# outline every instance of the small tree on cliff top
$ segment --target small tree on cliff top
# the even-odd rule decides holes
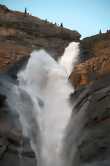
[[[61,27],[63,28],[63,23],[61,23],[60,26]]]
[[[27,14],[27,8],[25,8],[25,12],[24,12],[26,16]]]

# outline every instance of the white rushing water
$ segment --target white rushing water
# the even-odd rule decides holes
[[[75,63],[78,61],[79,49],[79,43],[75,42],[71,42],[73,43],[70,43],[68,47],[66,48],[64,53],[62,57],[59,59],[59,63],[64,67],[66,72],[68,76],[69,77],[71,73],[71,72],[74,68]]]
[[[24,134],[30,137],[32,147],[36,155],[38,166],[64,166],[65,162],[62,155],[62,149],[63,141],[65,130],[70,118],[72,110],[72,106],[70,105],[69,98],[70,95],[74,90],[68,80],[68,77],[73,67],[79,52],[79,43],[72,42],[66,49],[64,54],[61,58],[58,63],[50,56],[43,50],[37,51],[39,52],[34,51],[31,55],[29,60],[24,70],[18,73],[18,85],[13,87],[12,92],[13,90],[12,96],[10,96],[9,103],[12,108],[17,110],[20,116],[20,122],[21,122]]]

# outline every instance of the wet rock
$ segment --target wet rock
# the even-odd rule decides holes
[[[1,104],[0,109],[0,166],[10,166],[14,165],[19,166],[36,166],[36,160],[35,155],[30,145],[30,140],[27,138],[26,138],[23,136],[21,126],[19,121],[19,117],[17,113],[11,110],[10,109],[6,100],[6,97],[8,93],[10,90],[10,79],[4,75],[3,74],[0,78],[0,100]]]
[[[17,128],[13,129],[8,133],[7,137],[9,142],[13,144],[20,145],[21,145],[23,138],[22,131],[19,129],[15,129]]]
[[[8,145],[8,141],[4,138],[2,137],[0,137],[0,161],[3,157],[3,156],[7,150]]]
[[[6,96],[5,95],[1,95],[0,93],[0,108],[5,104]]]
[[[8,152],[4,155],[3,159],[0,161],[0,166],[13,166],[11,165],[20,166],[36,166],[37,164],[35,157],[33,160],[33,158],[25,157],[23,155],[23,158],[20,154],[16,154]]]
[[[71,119],[71,120],[68,126],[67,135],[65,141],[66,144],[64,150],[66,154],[68,160],[71,161],[70,165],[81,166],[109,166],[110,164],[110,156],[109,158],[110,150],[110,77],[109,75],[104,78],[94,82],[93,84],[86,87],[86,88],[79,92],[75,92],[73,95],[73,99],[74,99],[74,95],[76,96],[77,93],[77,98],[72,102],[76,102],[74,104],[73,113]]]

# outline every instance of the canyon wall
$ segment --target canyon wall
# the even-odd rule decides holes
[[[70,78],[72,82],[73,85],[77,88],[81,86],[84,86],[90,84],[94,82],[94,80],[97,80],[101,78],[106,75],[110,74],[110,32],[105,33],[101,34],[100,34],[86,38],[82,40],[80,45],[81,47],[80,59],[80,63],[77,65],[75,67],[74,71],[71,73]]]
[[[8,69],[12,64],[14,64],[23,58],[29,56],[30,52],[32,52],[32,50],[44,49],[48,52],[56,59],[63,54],[65,47],[72,41],[79,41],[80,39],[80,35],[77,31],[73,31],[65,28],[61,26],[57,26],[55,22],[55,24],[51,23],[46,20],[42,20],[29,14],[30,13],[25,13],[9,10],[6,6],[0,5],[0,71],[4,71]]]

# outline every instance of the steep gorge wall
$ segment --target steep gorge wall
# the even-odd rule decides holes
[[[74,71],[71,73],[70,78],[72,82],[73,85],[77,88],[81,87],[79,86],[84,86],[90,84],[94,82],[94,80],[97,80],[106,75],[110,74],[110,32],[103,34],[101,34],[83,39],[81,42],[81,52],[80,57],[81,61],[80,64],[76,65]]]

